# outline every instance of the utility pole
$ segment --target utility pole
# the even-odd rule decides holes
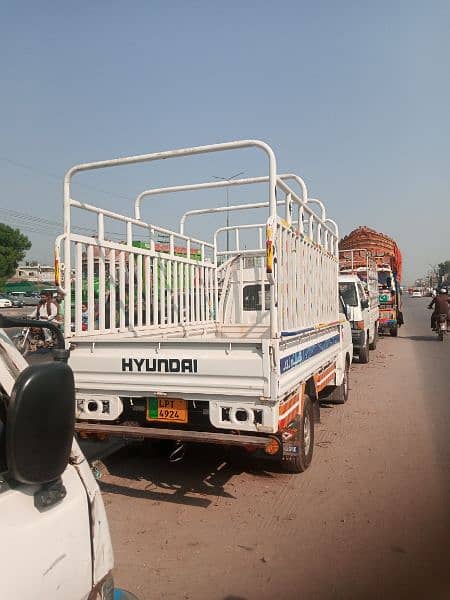
[[[239,172],[229,177],[225,177],[213,176],[213,179],[229,182],[235,179],[244,174],[244,172]],[[227,210],[226,215],[227,239],[227,254],[229,251],[229,229],[230,223],[229,214],[229,210]],[[226,205],[228,209],[230,205],[229,200],[229,186],[226,186]]]

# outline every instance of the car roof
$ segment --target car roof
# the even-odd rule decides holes
[[[340,274],[339,277],[339,282],[344,282],[348,283],[352,282],[357,283],[361,283],[361,282],[360,278],[356,275],[348,274]]]

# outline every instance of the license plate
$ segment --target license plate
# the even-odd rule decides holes
[[[163,398],[149,398],[147,401],[147,412],[146,417],[148,421],[172,422],[179,423],[188,423],[188,416],[187,401],[179,399]]]

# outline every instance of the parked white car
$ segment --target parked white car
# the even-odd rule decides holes
[[[12,303],[11,300],[8,299],[0,296],[0,308],[10,308],[12,307]]]

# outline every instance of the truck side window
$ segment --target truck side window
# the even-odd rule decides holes
[[[259,311],[263,310],[262,305],[262,288],[261,284],[251,284],[253,285],[248,285],[243,288],[243,311]],[[264,303],[264,309],[268,311],[270,304],[270,285],[265,284],[264,289],[265,296]]]
[[[360,284],[358,284],[358,287],[360,299],[361,301],[365,299],[366,299],[367,296],[365,291],[362,285]]]
[[[343,299],[344,303],[350,306],[358,306],[358,300],[356,291],[356,287],[354,282],[339,282],[339,292]]]

